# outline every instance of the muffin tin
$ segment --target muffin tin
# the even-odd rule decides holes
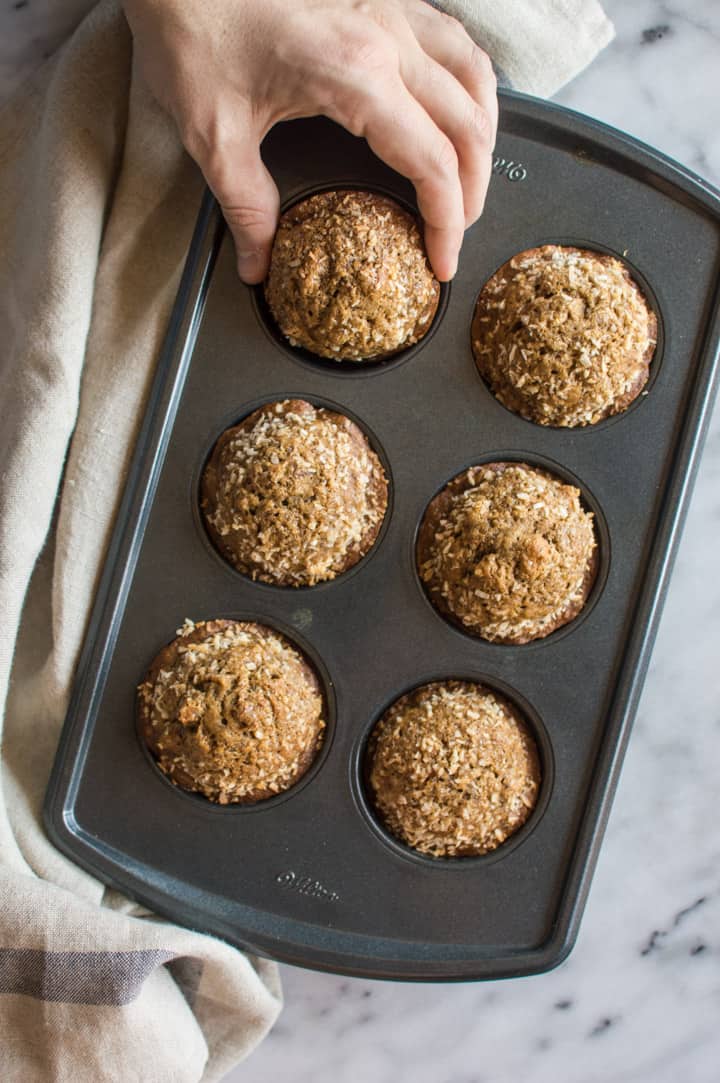
[[[47,828],[57,846],[98,877],[169,917],[261,954],[302,965],[366,976],[405,979],[494,978],[542,971],[560,962],[572,946],[635,711],[712,401],[719,339],[720,199],[703,181],[627,137],[565,110],[517,95],[503,94],[495,167],[485,214],[467,235],[457,277],[444,291],[433,328],[422,342],[388,361],[369,365],[325,363],[286,345],[270,323],[261,292],[238,284],[229,239],[210,196],[203,203],[95,605],[44,809]],[[275,626],[306,652],[324,681],[331,721],[323,750],[306,777],[284,794],[253,806],[220,807],[176,788],[161,775],[135,735],[135,690],[150,661],[186,619],[243,618]],[[379,540],[361,563],[331,582],[297,590],[253,583],[223,562],[206,537],[197,509],[199,476],[208,451],[221,431],[267,400],[298,396],[346,413],[361,425],[389,471],[391,504]],[[646,392],[624,413],[586,429],[546,429],[513,415],[495,400],[476,371],[469,343],[474,302],[484,282],[510,255],[548,242],[609,251],[624,260],[658,314],[661,333]],[[429,500],[451,478],[475,462],[527,460],[576,483],[597,518],[601,566],[592,596],[579,618],[546,638],[519,647],[486,643],[453,627],[429,604],[415,568],[416,530]],[[367,798],[362,759],[370,729],[393,700],[417,685],[444,678],[478,680],[508,696],[530,722],[542,759],[543,781],[536,809],[523,829],[492,853],[479,858],[435,859],[415,853],[384,832]],[[373,156],[365,143],[316,118],[277,126],[264,143],[264,157],[279,185],[284,205],[327,187],[368,187],[412,205],[412,188]]]

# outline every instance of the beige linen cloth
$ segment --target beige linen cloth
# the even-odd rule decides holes
[[[174,926],[111,891],[56,852],[43,833],[40,810],[84,631],[146,394],[199,205],[203,180],[133,70],[131,38],[117,3],[106,0],[93,9],[61,51],[26,83],[0,114],[0,700],[5,712],[0,799],[0,1080],[27,1083],[103,1081],[192,1083],[217,1080],[261,1041],[281,1010],[281,993],[275,964],[247,956],[215,938]],[[516,88],[547,95],[582,68],[613,35],[596,0],[450,0],[444,7],[462,19]]]

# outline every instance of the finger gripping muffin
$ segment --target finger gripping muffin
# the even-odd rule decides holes
[[[294,398],[265,405],[222,434],[211,453],[201,481],[201,510],[209,534],[217,549],[235,568],[255,579],[281,586],[309,586],[332,579],[355,564],[370,550],[379,532],[387,508],[388,483],[381,463],[359,427],[346,416]]]
[[[523,463],[504,462],[472,467],[451,481],[428,505],[418,534],[417,555],[419,573],[433,605],[465,631],[491,641],[521,644],[546,635],[572,620],[582,609],[596,576],[598,560],[593,515],[582,506],[579,489],[544,471]]]
[[[324,700],[316,673],[299,651],[283,636],[264,625],[227,620],[194,623],[187,621],[175,639],[159,652],[138,689],[137,712],[139,732],[161,770],[176,786],[199,793],[218,804],[257,802],[287,790],[306,772],[321,746],[326,725]]]
[[[478,298],[472,328],[472,347],[478,369],[499,401],[528,420],[543,425],[569,427],[588,425],[625,410],[646,385],[657,338],[657,318],[625,266],[617,259],[602,253],[551,244],[519,253],[499,269],[486,284]]]
[[[392,200],[369,192],[342,190],[319,193],[293,206],[281,216],[273,247],[264,294],[277,325],[292,345],[304,347],[318,356],[338,361],[377,361],[419,341],[429,329],[439,301],[440,287],[429,266],[418,227],[413,217]]]
[[[525,823],[536,804],[540,785],[540,766],[536,744],[519,712],[501,696],[482,685],[466,681],[431,682],[402,697],[385,714],[372,733],[368,746],[367,779],[375,807],[388,830],[402,841],[422,853],[440,857],[480,856],[497,848]]]

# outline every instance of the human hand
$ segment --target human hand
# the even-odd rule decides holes
[[[436,277],[446,281],[454,275],[464,230],[481,214],[488,185],[497,124],[496,82],[490,61],[457,21],[419,0],[133,0],[123,2],[142,70],[153,94],[175,119],[183,143],[200,168],[220,204],[235,242],[239,276],[249,284],[265,278],[278,215],[279,193],[261,158],[259,146],[266,133],[277,121],[323,114],[363,138],[383,161],[412,181],[425,225],[425,243]]]

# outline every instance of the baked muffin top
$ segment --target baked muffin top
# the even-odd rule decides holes
[[[317,674],[301,654],[286,638],[264,625],[227,620],[194,623],[187,620],[175,639],[158,653],[138,691],[138,729],[161,770],[180,788],[197,792],[220,804],[254,802],[276,795],[294,784],[310,766],[321,744],[326,723],[324,703]]]
[[[574,618],[582,608],[597,574],[597,555],[592,513],[582,507],[579,490],[546,472],[523,463],[504,462],[472,467],[451,481],[428,505],[418,536],[417,556],[420,575],[435,606],[466,631],[490,641],[519,644],[543,637]]]
[[[280,218],[264,293],[277,325],[292,345],[303,347],[321,357],[339,361],[380,360],[418,341],[429,330],[439,299],[439,284],[430,270],[419,229],[413,217],[392,200],[369,192],[342,190],[316,194],[290,208]]]
[[[645,387],[657,337],[657,318],[623,263],[608,255],[567,246],[548,245],[518,254],[500,268],[488,281],[478,297],[472,328],[472,346],[478,369],[499,401],[528,420],[544,425],[572,427],[592,424],[627,407]]]
[[[520,715],[503,697],[481,685],[463,680],[430,683],[403,696],[386,712],[371,735],[368,750],[368,780],[378,812],[389,831],[419,852],[443,857],[480,855],[495,849],[524,824],[536,804],[540,783],[540,768],[536,745]]]
[[[253,578],[282,586],[309,586],[331,579],[352,566],[368,552],[378,535],[387,506],[388,485],[381,462],[356,424],[344,415],[295,399],[269,403],[254,412],[238,425],[225,431],[217,442],[204,471],[201,486],[201,508],[210,536],[221,553],[239,570]]]

